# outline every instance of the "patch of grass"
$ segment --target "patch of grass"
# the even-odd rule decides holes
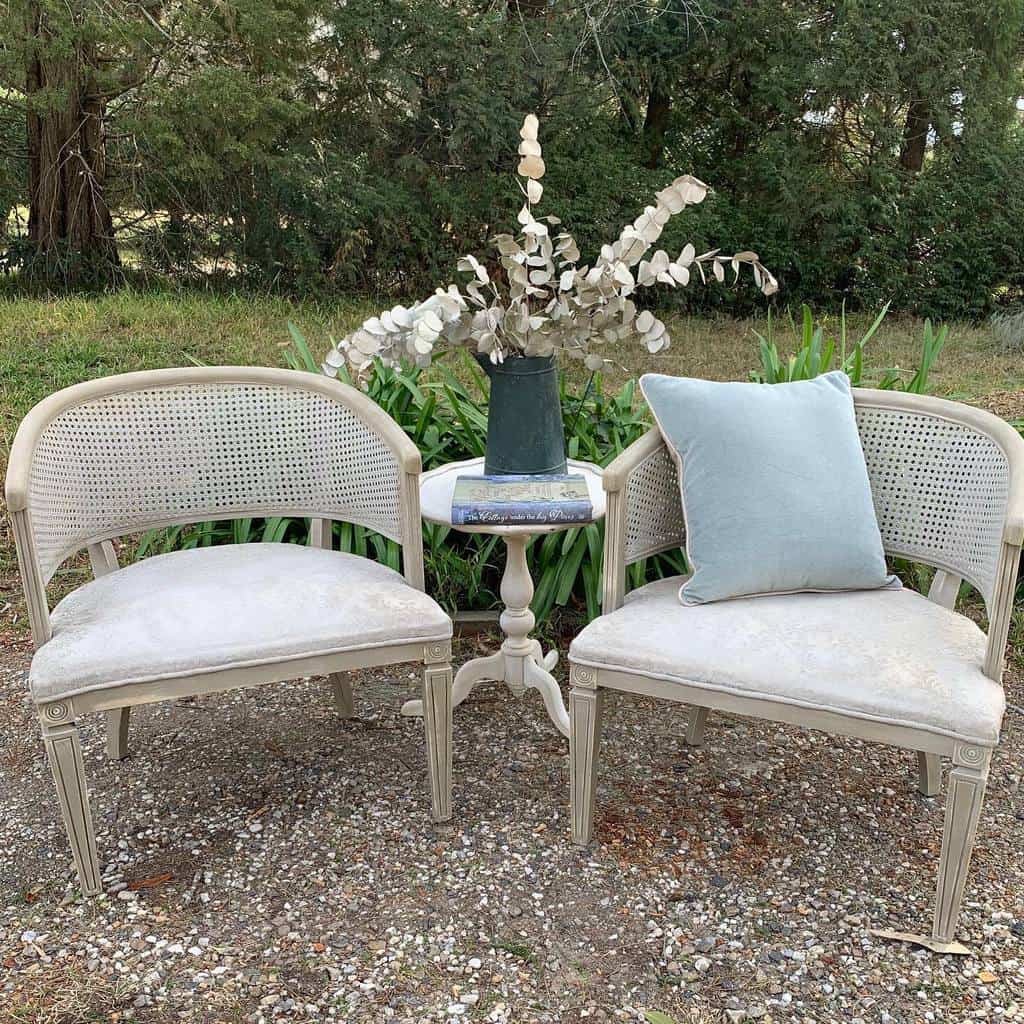
[[[133,1002],[132,986],[126,981],[104,978],[94,972],[60,966],[29,976],[21,976],[15,980],[13,991],[6,993],[3,1020],[9,1024],[94,1024],[119,1019],[131,1010]]]
[[[668,350],[651,356],[638,345],[622,343],[605,351],[621,365],[619,373],[623,379],[649,371],[717,380],[745,380],[759,361],[754,330],[764,331],[764,321],[684,317],[666,319],[673,341]],[[1024,361],[1018,356],[1000,350],[988,327],[956,322],[950,325],[949,340],[929,378],[932,393],[973,402],[996,390],[1016,391],[1024,387]],[[922,320],[889,316],[865,348],[866,377],[869,382],[880,378],[883,370],[890,367],[911,368],[919,364],[923,327]],[[788,355],[796,348],[796,339],[785,314],[775,323],[781,354]],[[872,318],[868,314],[847,317],[850,336],[855,338],[869,326]],[[828,330],[836,327],[837,315],[816,317]]]
[[[381,304],[373,299],[302,301],[249,293],[228,294],[168,289],[141,292],[129,289],[97,296],[29,298],[0,289],[0,443],[4,461],[17,424],[32,405],[56,389],[87,379],[120,372],[201,363],[284,366],[282,350],[290,343],[285,324],[291,319],[303,330],[315,355],[326,348],[328,334],[344,335]],[[754,328],[764,328],[760,321],[668,317],[673,346],[654,356],[635,343],[620,343],[603,350],[617,366],[606,378],[607,390],[617,389],[626,379],[651,371],[717,379],[745,379],[758,360]],[[1001,352],[988,327],[953,324],[949,342],[931,379],[935,392],[974,401],[996,390],[1012,391],[1024,388],[1024,365],[1018,356]],[[921,336],[921,320],[888,318],[868,346],[867,359],[875,377],[886,367],[917,365]],[[784,318],[779,319],[780,344],[785,352],[789,338]],[[571,377],[583,379],[587,371],[575,362],[566,367]],[[851,334],[861,326],[858,318],[850,317]]]
[[[372,306],[364,300],[332,303],[298,302],[260,295],[164,291],[142,292],[126,290],[104,295],[37,299],[0,294],[0,435],[5,460],[17,423],[34,404],[53,391],[86,379],[135,370],[187,365],[193,363],[283,366],[282,348],[289,342],[285,323],[290,319],[308,326],[311,338],[326,339],[328,332],[345,333],[367,316]]]
[[[495,949],[504,951],[521,960],[532,965],[536,964],[537,957],[533,949],[528,944],[515,940],[497,940],[492,943]]]

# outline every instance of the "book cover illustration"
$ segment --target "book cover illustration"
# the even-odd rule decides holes
[[[585,523],[592,521],[593,511],[586,482],[581,474],[562,475],[482,476],[465,475],[457,478],[452,501],[452,525],[543,525]]]

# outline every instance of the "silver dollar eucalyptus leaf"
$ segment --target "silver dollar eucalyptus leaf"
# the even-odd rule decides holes
[[[538,135],[539,121],[535,114],[532,113],[525,116],[520,132],[521,139],[537,141]]]
[[[542,157],[538,156],[524,156],[518,166],[518,172],[521,176],[534,179],[539,179],[543,177],[546,169]]]

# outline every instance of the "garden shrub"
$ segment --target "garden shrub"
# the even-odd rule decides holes
[[[707,1],[697,19],[691,4],[442,4],[405,0],[341,4],[328,0],[249,0],[144,11],[119,1],[95,8],[87,24],[113,98],[105,110],[109,201],[131,226],[120,233],[132,266],[184,276],[228,275],[234,281],[300,293],[339,289],[391,293],[406,301],[450,278],[458,256],[481,248],[518,197],[510,173],[516,128],[527,111],[541,115],[550,186],[585,255],[632,217],[650,194],[677,174],[690,172],[712,184],[714,194],[663,237],[668,251],[684,236],[738,251],[752,245],[781,280],[783,303],[872,310],[892,298],[896,310],[940,318],[978,317],[1022,297],[1024,250],[1018,244],[1024,219],[1024,135],[1016,112],[1024,5],[1006,0],[979,7],[956,0],[894,0],[886,5]],[[28,160],[25,145],[25,62],[37,51],[54,61],[67,55],[24,32],[23,3],[0,13],[0,144],[0,209],[27,203]],[[737,314],[764,309],[753,291],[680,289],[669,302],[690,310],[724,307]],[[46,15],[71,39],[78,38],[77,8],[53,4]],[[28,250],[16,239],[0,255],[0,265],[16,267]]]

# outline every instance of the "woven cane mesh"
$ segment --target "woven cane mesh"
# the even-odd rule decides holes
[[[629,475],[626,486],[625,560],[627,565],[659,551],[682,546],[685,538],[685,530],[677,471],[667,448],[663,446],[642,461]]]
[[[1009,462],[1001,447],[989,436],[969,426],[928,414],[891,409],[857,406],[857,419],[869,474],[877,519],[887,553],[947,568],[971,582],[988,601],[994,589],[1009,488]]]
[[[994,589],[1009,488],[1009,463],[1000,445],[986,434],[971,427],[930,414],[858,405],[856,412],[880,531],[886,553],[949,569],[973,584],[988,601]],[[665,446],[642,461],[630,474],[626,487],[626,565],[655,552],[683,545],[686,538],[676,468]]]
[[[243,514],[321,514],[365,525],[400,540],[398,462],[389,447],[347,407],[319,393],[283,386],[252,383],[195,383],[103,396],[63,411],[43,432],[34,449],[29,482],[29,507],[38,560],[46,581],[65,558],[96,538],[131,532],[166,522],[184,523]]]

